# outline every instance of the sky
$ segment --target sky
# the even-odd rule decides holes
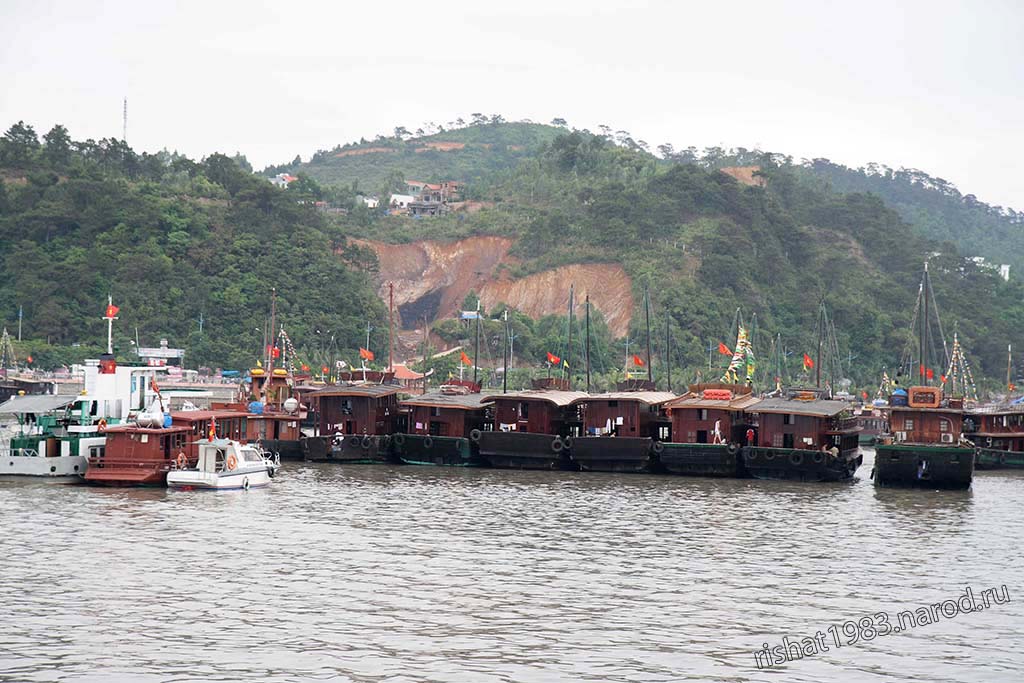
[[[1024,3],[1013,0],[861,2],[653,2],[405,2],[139,2],[0,0],[0,131],[23,119],[41,135],[57,122],[66,126],[74,139],[121,137],[123,98],[128,97],[127,142],[138,151],[176,150],[198,159],[213,152],[244,153],[257,169],[403,126],[414,129],[430,122],[444,123],[477,112],[546,123],[557,116],[576,128],[625,130],[651,145],[747,147],[790,154],[797,159],[823,157],[854,167],[871,162],[921,169],[989,203],[1024,210],[1024,18]]]

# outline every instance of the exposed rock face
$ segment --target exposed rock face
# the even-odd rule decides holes
[[[468,293],[477,291],[485,308],[492,308],[502,301],[534,318],[552,314],[564,314],[568,306],[569,284],[575,285],[577,313],[582,315],[584,298],[589,294],[593,306],[603,313],[614,335],[625,336],[633,311],[631,280],[619,264],[572,264],[514,280],[498,273],[501,265],[513,265],[516,260],[508,255],[513,240],[501,237],[483,236],[451,242],[424,241],[400,245],[369,241],[357,242],[374,249],[380,262],[380,294],[386,300],[389,281],[395,285],[395,301],[404,329],[414,328],[425,315],[429,320],[456,315]]]

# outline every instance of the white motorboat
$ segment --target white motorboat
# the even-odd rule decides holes
[[[186,458],[182,456],[167,476],[167,487],[181,489],[211,489],[215,490],[246,489],[268,486],[280,466],[279,460],[268,456],[258,445],[241,443],[230,439],[203,440],[197,441],[199,454],[196,467],[189,467]]]

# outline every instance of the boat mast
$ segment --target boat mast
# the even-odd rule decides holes
[[[919,364],[919,369],[921,384],[927,386],[927,366],[928,302],[928,292],[929,288],[928,275],[928,265],[926,260],[924,268],[924,272],[922,284],[922,313],[921,336],[920,347],[921,345],[921,360]]]
[[[509,342],[509,329],[508,308],[506,308],[504,312],[504,330],[503,353],[503,393],[507,393],[507,383],[509,368],[509,359],[510,355]]]
[[[423,318],[423,361],[422,368],[423,372],[422,383],[422,392],[423,394],[427,393],[427,362],[428,340],[428,328],[426,315]]]
[[[824,324],[823,320],[824,310],[824,303],[822,299],[819,306],[819,312],[817,324],[817,337],[816,372],[816,387],[821,389],[821,365],[822,343],[823,330]]]
[[[473,363],[474,367],[473,378],[473,383],[477,385],[478,375],[478,363],[480,340],[480,301],[478,297],[477,301],[475,337],[474,356]]]
[[[388,366],[388,370],[394,372],[393,361],[393,342],[394,320],[394,283],[389,281],[389,335],[388,339],[389,343]]]
[[[665,321],[666,319],[666,342],[665,361],[667,377],[666,387],[666,391],[671,392],[672,388],[671,365],[671,347],[670,324],[670,318],[666,311]]]
[[[268,380],[272,374],[273,366],[273,350],[276,346],[276,288],[272,288],[271,313],[269,333],[268,337],[269,341],[269,347],[267,353]],[[268,381],[264,383],[265,388],[268,383]]]
[[[648,287],[645,283],[644,290],[645,320],[646,330],[646,347],[647,375],[648,382],[652,382],[651,353],[651,338],[650,321],[649,298],[649,292]]]
[[[1006,384],[1008,392],[1012,390],[1010,388],[1012,383],[1011,373],[1012,359],[1012,344],[1008,344],[1008,350],[1007,371]]]
[[[588,293],[585,300],[586,310],[586,390],[589,394],[591,390],[591,351],[590,308],[589,294]]]
[[[567,375],[568,389],[571,390],[572,383],[571,372],[572,330],[574,295],[574,285],[570,285],[568,316],[568,345],[566,354],[566,358],[563,365],[563,373]],[[564,373],[566,366],[568,366],[568,373]]]

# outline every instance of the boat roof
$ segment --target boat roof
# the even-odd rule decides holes
[[[82,397],[75,395],[71,396],[45,395],[25,395],[14,397],[0,405],[0,414],[11,414],[44,413],[64,408]]]
[[[646,405],[660,405],[675,399],[676,395],[670,392],[656,391],[621,391],[598,394],[589,394],[582,398],[573,401],[574,404],[582,403],[586,403],[590,401],[634,401],[643,403]]]
[[[479,393],[453,394],[437,391],[431,392],[400,401],[402,406],[418,406],[475,410],[484,408],[493,402]]]
[[[551,403],[559,407],[565,407],[578,400],[586,399],[589,395],[584,392],[552,390],[524,390],[520,391],[495,394],[485,397],[487,401],[509,400],[526,401],[542,401]]]
[[[888,407],[891,413],[896,412],[946,413],[961,414],[965,412],[962,408],[955,408],[947,406],[931,407],[923,407],[903,406],[893,405]]]
[[[211,418],[218,419],[226,419],[238,417],[247,417],[252,416],[248,412],[240,410],[187,410],[183,411],[171,411],[172,419],[179,419],[187,421],[192,421],[207,420]]]
[[[394,385],[386,384],[366,383],[368,384],[345,384],[328,386],[313,392],[309,395],[317,397],[332,397],[359,396],[375,398],[385,397],[397,394],[402,391],[402,387]]]
[[[965,409],[965,413],[969,415],[1003,415],[1020,414],[1024,413],[1024,404],[1007,404],[992,404],[980,406],[975,406]]]
[[[124,424],[110,425],[104,431],[105,434],[116,433],[123,433],[160,434],[165,434],[175,432],[186,432],[191,433],[191,428],[184,425],[173,425],[170,427],[141,427],[133,423],[126,423]]]
[[[752,394],[734,395],[732,399],[726,400],[704,399],[701,393],[688,393],[667,403],[663,406],[669,411],[688,408],[701,409],[714,409],[739,412],[748,409],[762,402],[762,400]]]
[[[751,412],[762,414],[792,414],[825,417],[832,417],[852,408],[850,404],[844,401],[819,399],[811,400],[800,400],[777,398],[767,398],[751,408]]]

